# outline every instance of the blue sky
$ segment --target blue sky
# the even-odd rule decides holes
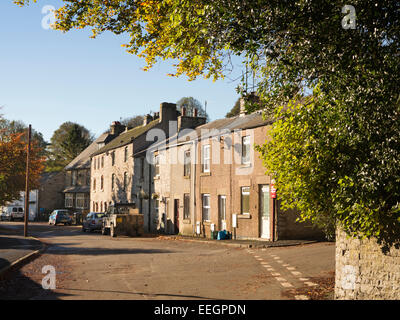
[[[65,121],[72,121],[83,125],[97,136],[107,129],[112,121],[131,116],[158,110],[161,102],[175,102],[184,96],[192,96],[202,102],[207,101],[207,111],[212,120],[224,117],[233,105],[238,97],[235,89],[238,83],[231,80],[241,74],[240,60],[235,58],[235,71],[229,78],[215,82],[201,78],[190,83],[186,77],[172,78],[165,75],[173,70],[170,62],[160,62],[149,72],[141,71],[145,61],[127,53],[121,46],[128,38],[107,33],[94,40],[89,38],[90,31],[74,31],[64,34],[60,32],[42,28],[42,20],[45,16],[42,12],[42,8],[47,5],[60,6],[61,0],[43,0],[24,8],[17,7],[12,0],[1,0],[0,5],[0,103],[5,119],[21,120],[43,134],[45,139],[49,141],[54,131]]]

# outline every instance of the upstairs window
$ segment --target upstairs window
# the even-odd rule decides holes
[[[128,160],[128,147],[125,147],[124,152],[124,162],[127,162]]]
[[[184,156],[184,176],[186,177],[190,177],[191,171],[191,160],[190,151],[185,151]]]
[[[155,172],[155,176],[159,176],[160,174],[160,161],[159,157],[161,156],[157,155],[154,158],[154,164]]]
[[[115,152],[114,150],[111,154],[111,163],[113,167],[115,164]]]
[[[250,151],[251,145],[250,136],[244,136],[246,137],[242,137],[242,164],[249,164],[251,163],[250,158]]]
[[[205,173],[210,172],[210,145],[204,145],[202,148],[202,172]]]

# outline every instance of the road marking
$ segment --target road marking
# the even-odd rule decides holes
[[[296,276],[301,276],[301,272],[295,271],[291,271],[292,274]]]
[[[284,278],[280,277],[275,277],[276,280],[280,282],[286,282],[288,281]]]
[[[281,285],[288,288],[291,287],[293,287],[293,285],[288,282],[280,282]]]
[[[279,257],[275,256],[273,256],[273,259],[277,260],[281,259]]]
[[[287,267],[288,270],[295,270],[297,268],[293,267]]]
[[[317,284],[312,282],[304,282],[306,285],[311,286],[317,286]]]
[[[272,273],[272,276],[280,276],[282,274],[278,273]]]
[[[276,262],[280,264],[284,263],[283,262],[282,260],[277,260]]]
[[[309,278],[299,278],[300,281],[309,281]]]
[[[304,295],[296,295],[295,298],[297,300],[310,300],[310,298],[308,296]]]
[[[272,270],[272,272],[275,271],[273,268],[267,268],[267,270],[271,272]]]

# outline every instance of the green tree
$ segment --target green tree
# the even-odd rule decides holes
[[[230,118],[236,116],[240,114],[240,98],[238,98],[235,103],[231,110],[226,114],[226,118]]]
[[[51,138],[49,149],[49,158],[46,170],[49,171],[60,171],[94,141],[93,135],[84,127],[78,124],[70,122],[65,122],[56,130]]]
[[[121,124],[124,125],[129,128],[134,128],[143,124],[144,117],[140,115],[136,115],[138,116],[128,117],[126,118],[121,121]]]
[[[203,106],[200,101],[192,97],[182,97],[182,98],[178,100],[176,104],[177,104],[178,109],[182,109],[180,108],[184,107],[186,108],[186,114],[189,116],[193,116],[194,112],[194,109],[197,109],[199,118],[200,117],[204,117],[209,121],[210,119]]]
[[[58,10],[56,28],[65,32],[75,28],[92,27],[94,37],[104,31],[129,34],[128,52],[144,57],[149,68],[159,59],[173,59],[177,61],[174,75],[186,74],[191,80],[202,74],[215,79],[227,72],[230,55],[237,54],[245,56],[251,71],[257,78],[258,94],[268,117],[276,117],[277,121],[272,132],[273,138],[281,141],[261,147],[269,171],[276,177],[280,198],[284,204],[302,209],[302,218],[330,217],[341,224],[347,233],[375,236],[383,240],[398,239],[400,193],[398,188],[400,180],[398,153],[400,144],[398,137],[399,128],[400,48],[400,1],[353,0],[355,24],[349,28],[349,12],[342,13],[346,2],[337,0],[301,0],[285,1],[263,0],[215,0],[111,1],[89,0],[85,1],[64,1],[65,5]],[[289,173],[289,167],[297,173],[293,180],[285,180],[283,175]],[[310,88],[315,89],[314,98],[309,101],[304,98]],[[282,165],[274,162],[273,156],[278,156]],[[252,110],[259,107],[248,104],[247,109]],[[18,0],[19,4],[27,4],[28,0]],[[287,146],[295,148],[291,153]],[[280,122],[282,116],[287,122]],[[315,204],[317,209],[310,208]]]

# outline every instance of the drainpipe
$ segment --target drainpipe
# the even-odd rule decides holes
[[[149,169],[149,186],[148,197],[149,195],[148,202],[148,231],[150,234],[151,230],[151,203],[152,199],[151,194],[151,184],[152,180],[151,171],[151,166],[150,164],[148,165]],[[146,161],[143,161],[143,166],[145,162]]]
[[[193,194],[193,210],[192,214],[193,220],[192,218],[193,224],[192,222],[193,228],[193,234],[196,235],[197,235],[196,230],[197,221],[196,220],[196,178],[197,158],[197,139],[196,139],[192,141],[192,145],[194,150],[194,163],[192,164],[193,168],[192,173],[193,176],[192,181],[192,190],[191,190]]]

